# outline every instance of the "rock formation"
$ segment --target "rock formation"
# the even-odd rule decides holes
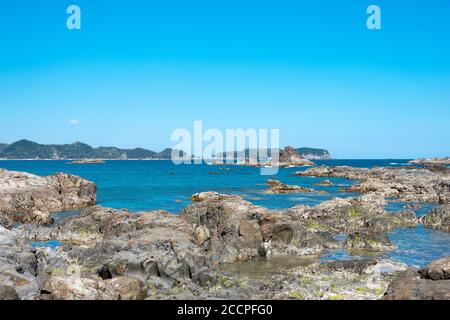
[[[395,168],[391,167],[385,168],[375,168],[371,169],[342,166],[334,167],[320,166],[318,167],[310,168],[305,171],[294,173],[300,176],[333,177],[337,177],[350,179],[359,181],[357,183],[346,189],[346,191],[364,193],[375,193],[385,198],[397,198],[402,201],[421,202],[429,202],[450,203],[450,176],[439,172],[434,172],[424,169],[415,169]]]
[[[417,165],[418,164],[420,165],[433,164],[450,165],[450,157],[446,157],[444,158],[425,158],[417,159],[409,161],[409,163]]]
[[[444,205],[433,209],[421,218],[420,220],[424,225],[427,228],[435,229],[447,232],[450,232],[450,205]]]
[[[415,227],[418,220],[413,211],[401,211],[394,214],[385,210],[386,196],[396,194],[398,198],[426,199],[448,203],[450,186],[446,175],[423,169],[397,169],[379,168],[366,170],[346,167],[320,167],[306,170],[303,175],[336,176],[358,179],[363,195],[351,198],[334,198],[314,206],[298,205],[284,210],[273,210],[255,205],[239,196],[222,194],[215,192],[203,192],[192,195],[192,202],[176,215],[161,210],[135,213],[97,206],[86,207],[77,215],[69,217],[50,226],[42,225],[51,221],[50,212],[91,205],[95,202],[95,185],[78,177],[63,174],[41,177],[29,174],[0,170],[0,222],[11,230],[0,227],[0,299],[102,299],[113,300],[162,299],[333,299],[450,299],[449,274],[450,257],[435,261],[421,271],[390,260],[370,259],[324,262],[317,259],[319,254],[328,249],[344,249],[383,252],[395,248],[384,233],[400,227]],[[227,267],[237,262],[280,257],[293,258],[309,259],[307,264],[267,276],[264,281],[227,271]],[[448,231],[448,204],[430,211],[419,220],[427,227]],[[298,192],[302,187],[286,185],[278,181],[272,181],[268,184],[279,192]],[[30,241],[44,243],[51,240],[58,242],[56,247],[31,246]],[[371,187],[361,187],[370,182]]]
[[[419,270],[412,268],[400,273],[393,281],[390,285],[384,297],[387,300],[450,300],[450,257],[432,262],[425,269]]]
[[[32,299],[38,296],[40,293],[39,285],[36,277],[37,269],[37,261],[30,245],[23,239],[13,232],[6,229],[0,226],[0,300]]]
[[[295,185],[289,185],[281,182],[277,180],[270,179],[265,183],[271,188],[267,190],[266,189],[265,193],[274,194],[299,193],[312,192],[315,190]]]
[[[224,263],[250,259],[254,257],[280,254],[303,255],[318,253],[322,250],[327,240],[323,237],[308,230],[299,222],[284,214],[256,206],[238,196],[225,195],[210,192],[193,195],[195,202],[183,209],[181,215],[191,222],[196,229],[198,244],[207,250],[215,263]]]
[[[51,223],[52,219],[50,213],[84,207],[95,204],[96,200],[96,185],[79,177],[63,173],[59,173],[45,177],[38,176],[27,173],[17,172],[0,169],[0,224],[6,226],[10,226],[15,223],[34,222],[45,224]]]
[[[280,150],[278,158],[278,162],[277,162],[273,160],[269,163],[273,166],[283,167],[287,167],[291,166],[295,167],[310,166],[314,166],[315,164],[309,160],[308,160],[304,158],[293,148],[289,146],[288,146],[281,150]]]

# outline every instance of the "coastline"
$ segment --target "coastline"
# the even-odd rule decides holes
[[[83,159],[77,158],[73,158],[71,159],[0,159],[0,161],[68,161],[85,160]],[[161,159],[157,158],[141,159],[111,159],[95,158],[95,160],[108,161],[171,161],[171,159]]]
[[[12,285],[19,299],[216,299],[247,299],[251,298],[292,300],[401,299],[442,299],[447,297],[441,289],[450,283],[434,270],[446,270],[450,257],[438,260],[419,268],[391,259],[385,253],[396,250],[396,245],[385,235],[398,229],[414,229],[419,226],[446,234],[450,205],[450,178],[446,174],[425,169],[332,167],[319,166],[294,173],[292,180],[303,177],[339,178],[352,179],[349,188],[356,192],[355,196],[323,201],[314,206],[301,204],[283,209],[271,209],[253,203],[241,196],[210,191],[193,194],[177,215],[161,210],[133,212],[94,205],[96,190],[92,183],[70,175],[62,174],[46,177],[0,170],[4,188],[0,203],[3,210],[0,232],[14,246],[0,249],[8,256],[30,254],[30,273],[14,272],[15,262],[7,262],[5,268],[12,271],[8,277],[0,277],[0,284]],[[442,204],[419,218],[412,210],[398,209],[394,213],[386,211],[387,199],[394,198],[412,204],[423,202]],[[52,214],[75,200],[80,208],[78,213],[52,223]],[[270,193],[310,192],[314,190],[275,182],[264,188],[272,187]],[[349,255],[344,260],[329,254],[337,250],[357,251],[362,257]],[[276,273],[264,273],[268,264],[280,261]],[[262,272],[248,274],[244,270],[246,262]],[[77,256],[76,263],[69,256]],[[60,194],[65,189],[71,194]],[[324,254],[331,258],[322,260]],[[23,210],[32,206],[32,211]],[[31,203],[22,199],[32,199]]]

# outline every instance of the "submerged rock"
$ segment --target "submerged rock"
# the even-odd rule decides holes
[[[96,201],[96,185],[79,177],[63,173],[59,173],[45,177],[38,176],[27,173],[17,172],[0,169],[0,224],[8,227],[15,223],[35,222],[48,225],[52,220],[50,213],[93,205]]]

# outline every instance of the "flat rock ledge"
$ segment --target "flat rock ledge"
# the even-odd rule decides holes
[[[27,173],[11,171],[0,169],[0,225],[8,227],[16,223],[36,222],[42,224],[47,224],[52,222],[51,213],[90,206],[96,203],[96,186],[94,183],[73,175],[61,173],[43,177]]]
[[[445,204],[450,203],[450,174],[446,171],[411,168],[387,167],[378,167],[370,169],[345,166],[320,166],[297,172],[293,175],[303,176],[326,177],[335,177],[351,179],[357,182],[350,187],[343,190],[345,191],[363,193],[374,193],[386,198],[393,198],[401,201],[418,202],[424,202]]]

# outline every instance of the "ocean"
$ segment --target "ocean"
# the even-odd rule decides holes
[[[191,165],[176,165],[169,161],[122,160],[107,161],[103,164],[81,165],[70,164],[66,161],[12,160],[0,160],[0,167],[10,170],[30,172],[39,175],[48,175],[58,172],[65,172],[80,176],[96,183],[97,185],[98,204],[106,207],[125,208],[133,212],[163,209],[175,214],[190,203],[189,198],[194,193],[204,191],[216,191],[222,193],[245,195],[247,200],[255,204],[275,209],[291,207],[298,204],[315,205],[334,197],[351,197],[359,195],[339,190],[353,183],[349,179],[329,178],[336,185],[325,187],[314,186],[325,178],[293,176],[293,173],[307,168],[281,168],[276,176],[261,176],[259,168],[239,166]],[[411,229],[399,229],[387,235],[398,248],[394,251],[380,254],[382,258],[386,258],[421,267],[436,259],[450,255],[450,234],[418,227]],[[320,190],[327,190],[326,194],[314,193],[271,195],[262,193],[268,187],[264,184],[269,178],[278,180],[282,182]],[[314,161],[319,165],[346,165],[367,168],[379,166],[408,166],[408,159],[385,160],[330,160]],[[366,254],[351,252],[344,250],[330,250],[323,254],[322,260],[357,258],[364,258]],[[436,205],[424,204],[416,212],[420,217]],[[392,211],[401,210],[405,203],[389,203],[386,209]],[[55,216],[60,219],[77,212],[67,212]]]

